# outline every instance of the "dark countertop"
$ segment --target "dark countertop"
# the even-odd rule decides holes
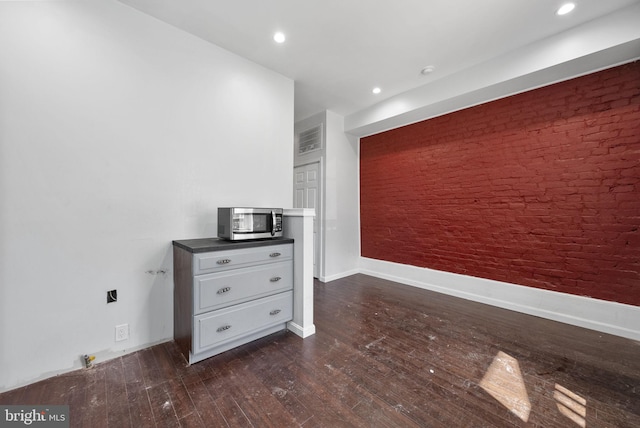
[[[295,241],[290,238],[280,238],[253,240],[237,241],[232,241],[215,238],[203,238],[199,239],[177,240],[173,241],[173,245],[179,247],[192,253],[200,253],[205,252],[238,249],[293,243]]]

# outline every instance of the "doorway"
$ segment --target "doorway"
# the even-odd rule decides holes
[[[294,168],[294,208],[312,208],[315,212],[313,223],[313,246],[314,250],[313,265],[313,276],[318,279],[321,262],[320,252],[321,245],[319,229],[321,222],[320,216],[322,211],[320,205],[321,200],[320,175],[320,162],[315,162],[299,166]]]

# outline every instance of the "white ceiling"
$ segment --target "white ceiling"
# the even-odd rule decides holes
[[[385,99],[511,52],[622,8],[640,2],[636,0],[572,0],[578,6],[570,15],[556,16],[555,11],[565,0],[238,0],[232,1],[210,0],[119,0],[124,3],[288,77],[295,81],[295,119],[299,120],[321,111],[330,110],[345,116],[367,108]],[[287,39],[283,44],[274,43],[272,36],[277,31],[285,32]],[[435,71],[426,76],[419,71],[428,65],[435,65]],[[374,86],[382,87],[382,92],[375,96],[371,91]]]

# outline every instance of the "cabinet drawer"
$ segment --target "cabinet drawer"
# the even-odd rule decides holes
[[[193,274],[196,275],[221,271],[242,267],[279,261],[292,259],[293,251],[293,244],[282,244],[278,245],[272,245],[247,249],[208,252],[193,255]]]
[[[202,275],[194,277],[194,314],[199,314],[208,311],[247,301],[292,289],[293,285],[293,262],[289,260],[283,262],[266,264],[257,266]]]
[[[291,320],[293,311],[293,291],[286,292],[203,314],[194,317],[194,330],[193,353],[197,354],[213,347],[222,345],[238,338]]]

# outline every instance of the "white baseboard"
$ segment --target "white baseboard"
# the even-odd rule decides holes
[[[316,330],[314,323],[309,326],[303,328],[303,327],[291,321],[287,323],[287,329],[302,338],[305,338],[314,334],[315,334]]]
[[[98,364],[132,353],[167,342],[169,342],[173,340],[172,336],[171,338],[166,338],[156,341],[143,344],[137,346],[119,350],[105,350],[92,353],[95,358],[92,364]],[[28,385],[43,380],[68,373],[85,368],[82,356],[78,355],[78,358],[74,361],[72,366],[63,368],[58,370],[41,374],[33,378],[14,384],[7,388],[0,387],[0,393],[2,393]]]
[[[569,324],[640,341],[640,307],[636,306],[518,285],[503,282],[377,260],[360,257],[360,273],[445,294]]]
[[[324,283],[333,281],[362,272],[358,269],[352,269],[354,270],[347,271],[332,275],[328,276],[322,276],[318,278],[320,281]]]

